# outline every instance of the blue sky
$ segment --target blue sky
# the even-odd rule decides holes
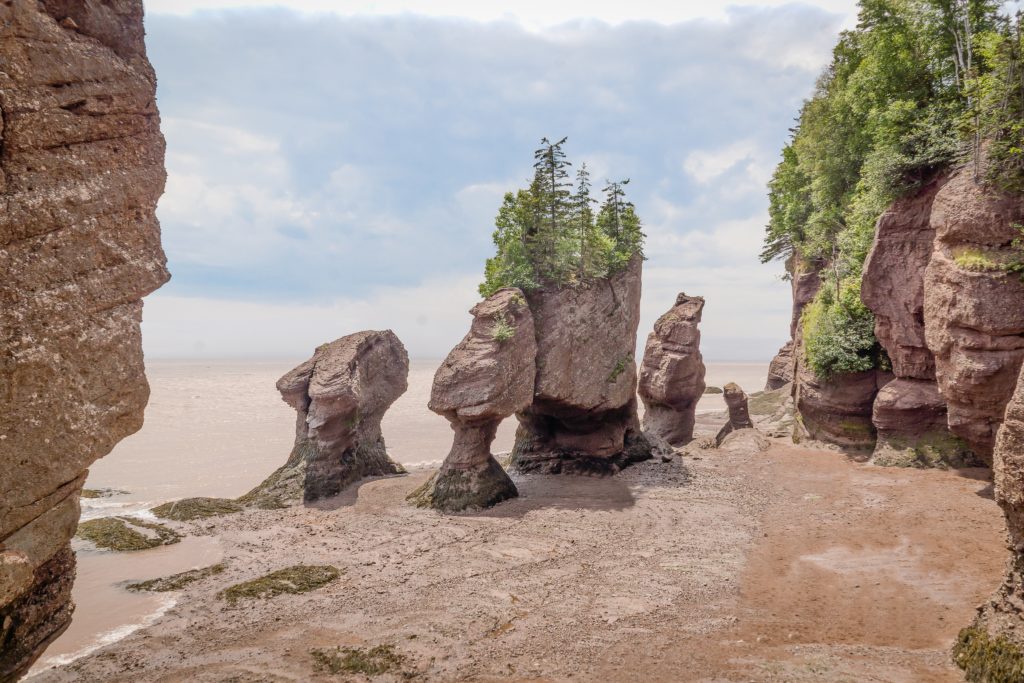
[[[706,296],[702,352],[711,360],[767,360],[788,335],[789,291],[779,264],[761,266],[757,258],[768,206],[764,188],[802,100],[808,95],[840,28],[853,20],[853,3],[718,5],[706,3],[539,3],[498,4],[440,0],[422,6],[402,0],[341,3],[313,0],[279,3],[154,0],[147,2],[147,48],[158,75],[158,96],[167,143],[168,186],[158,210],[173,280],[145,302],[144,343],[149,357],[306,357],[317,344],[363,328],[393,328],[415,357],[442,357],[466,331],[484,259],[491,254],[492,220],[504,192],[526,184],[539,138],[568,136],[567,151],[573,162],[586,161],[597,179],[631,177],[629,189],[648,233],[640,343],[679,291]]]

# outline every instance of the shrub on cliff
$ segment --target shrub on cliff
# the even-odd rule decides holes
[[[874,318],[870,310],[861,302],[859,277],[841,282],[837,292],[830,284],[823,287],[813,301],[803,310],[802,319],[805,353],[808,364],[818,377],[829,378],[837,374],[860,372],[872,369],[878,363],[880,347],[874,335]]]
[[[858,279],[874,234],[877,219],[893,200],[917,187],[955,162],[979,162],[982,146],[987,144],[990,181],[1009,191],[1024,192],[1024,72],[1020,13],[1014,20],[1000,13],[1000,2],[982,0],[861,0],[858,27],[841,35],[831,63],[819,79],[813,96],[806,103],[769,185],[769,223],[761,256],[764,262],[797,254],[804,263],[813,263],[833,285]],[[816,369],[864,366],[873,342],[866,337],[871,312],[837,303],[818,300],[811,314],[819,346],[807,358]]]
[[[548,285],[568,285],[606,277],[624,268],[634,254],[642,254],[643,234],[640,220],[632,203],[626,199],[624,188],[630,181],[608,182],[604,190],[604,201],[595,213],[596,200],[592,198],[590,176],[584,163],[577,172],[575,187],[569,183],[569,163],[562,149],[565,139],[553,143],[544,137],[541,147],[535,151],[534,177],[528,188],[506,194],[495,221],[494,242],[497,253],[485,263],[485,281],[479,287],[480,295],[487,297],[505,286],[529,290]]]

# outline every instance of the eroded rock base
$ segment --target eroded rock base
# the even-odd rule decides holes
[[[71,591],[75,575],[75,555],[69,544],[48,561],[35,569],[33,586],[13,602],[0,609],[0,682],[14,681],[24,674],[49,643],[62,633],[69,626],[74,608],[71,598]]]
[[[410,494],[407,499],[418,507],[429,507],[445,512],[459,512],[470,509],[487,508],[518,496],[518,490],[506,472],[493,457],[489,457],[485,464],[471,469],[443,468]]]
[[[348,486],[364,478],[405,474],[407,470],[388,456],[382,436],[373,441],[366,442],[360,441],[357,445],[344,450],[341,454],[325,453],[314,445],[312,456],[307,462],[306,466],[303,499],[306,503],[337,495]]]

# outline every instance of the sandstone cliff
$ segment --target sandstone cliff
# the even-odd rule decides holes
[[[692,297],[680,293],[671,309],[657,320],[647,340],[639,377],[638,393],[645,406],[643,425],[645,429],[674,446],[683,446],[693,438],[696,406],[705,389],[705,369],[700,351],[700,336],[699,325],[705,302],[702,297]]]
[[[148,395],[140,342],[141,298],[168,280],[154,211],[165,183],[164,147],[155,100],[155,78],[144,51],[141,0],[14,0],[0,3],[0,273],[0,398],[0,680],[21,672],[70,621],[74,557],[68,543],[77,526],[80,491],[88,466],[141,426]]]
[[[926,342],[924,305],[925,275],[934,250],[935,230],[932,224],[933,205],[947,178],[942,176],[924,185],[915,193],[895,201],[878,220],[873,244],[865,263],[861,291],[862,300],[875,315],[875,335],[887,353],[896,379],[884,385],[874,401],[872,418],[878,437],[872,461],[882,465],[924,466],[947,465],[957,467],[973,463],[973,457],[965,444],[951,433],[947,426],[947,409],[935,379],[935,359]]]
[[[534,290],[527,293],[537,336],[537,372],[532,405],[516,414],[520,424],[512,457],[513,466],[523,471],[567,472],[576,471],[615,471],[634,460],[650,457],[650,450],[640,432],[636,398],[637,371],[634,357],[640,305],[642,257],[634,256],[626,269],[607,278],[578,286]]]
[[[975,181],[970,167],[955,172],[935,196],[930,221],[935,233],[934,248],[925,273],[924,296],[924,323],[927,345],[935,358],[935,370],[939,389],[948,406],[948,424],[951,431],[963,439],[980,458],[990,463],[995,436],[1024,358],[1024,284],[1018,274],[1005,273],[1004,266],[1022,259],[1020,250],[1013,241],[1021,235],[1014,226],[1024,222],[1024,199],[998,193]]]

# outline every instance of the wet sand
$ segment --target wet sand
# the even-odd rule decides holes
[[[751,456],[708,450],[694,457],[642,463],[612,478],[517,476],[521,497],[484,513],[444,516],[404,505],[404,497],[428,472],[368,482],[318,507],[247,512],[179,527],[193,535],[216,537],[228,570],[188,587],[156,623],[67,666],[44,672],[35,681],[265,681],[334,680],[314,671],[311,647],[392,645],[405,659],[400,671],[379,680],[399,680],[404,672],[425,680],[790,681],[961,681],[948,656],[955,635],[1000,581],[1005,556],[1003,523],[984,473],[885,469],[855,462],[839,453],[775,443],[768,452]],[[333,564],[344,572],[339,581],[306,595],[285,595],[231,606],[216,597],[221,588],[297,562]]]
[[[87,488],[109,488],[126,493],[82,501],[82,520],[121,514],[140,514],[163,502],[189,496],[236,497],[251,489],[287,459],[294,433],[294,411],[281,401],[273,383],[298,360],[240,360],[148,361],[147,372],[152,391],[143,429],[125,440],[91,468]],[[76,609],[71,627],[51,645],[33,669],[34,673],[65,662],[124,636],[158,618],[173,602],[173,597],[131,593],[122,588],[126,580],[143,580],[216,563],[219,546],[215,543],[197,544],[195,538],[172,546],[125,554],[100,553],[77,541],[78,577],[74,589]],[[446,420],[427,410],[432,377],[441,360],[411,360],[409,389],[387,412],[382,426],[391,456],[407,466],[441,462],[451,444],[451,431]],[[733,380],[754,392],[764,385],[767,363],[707,363],[707,385],[720,386]],[[502,423],[492,450],[505,453],[512,448],[516,422],[512,418]],[[705,414],[725,408],[720,395],[705,395],[698,409]]]

